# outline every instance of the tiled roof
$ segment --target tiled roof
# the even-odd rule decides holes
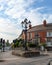
[[[48,23],[48,25],[47,23],[45,27],[43,24],[35,26],[34,26],[30,29],[28,29],[28,32],[32,31],[30,32],[35,31],[39,31],[48,30],[52,30],[52,23]]]

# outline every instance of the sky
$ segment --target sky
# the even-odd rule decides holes
[[[8,41],[12,42],[12,40],[18,38],[21,33],[22,29],[21,22],[26,18],[27,18],[29,22],[30,19],[32,26],[33,26],[37,25],[42,24],[44,19],[48,20],[47,21],[47,23],[52,23],[52,0],[0,0],[0,38],[2,38],[6,40],[10,40]]]

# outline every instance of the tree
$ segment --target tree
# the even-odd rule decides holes
[[[19,39],[15,39],[14,41],[13,39],[14,47],[20,47],[22,45],[23,47],[23,40],[21,39],[17,40]]]
[[[9,40],[7,40],[6,45],[6,46],[10,46]]]

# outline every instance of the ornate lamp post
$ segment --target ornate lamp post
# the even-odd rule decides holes
[[[27,45],[27,33],[28,23],[30,27],[31,23],[30,21],[27,21],[26,17],[25,20],[21,22],[25,35],[25,50],[28,50]]]

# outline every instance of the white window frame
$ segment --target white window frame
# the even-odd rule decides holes
[[[52,32],[47,32],[47,37],[52,37]]]

